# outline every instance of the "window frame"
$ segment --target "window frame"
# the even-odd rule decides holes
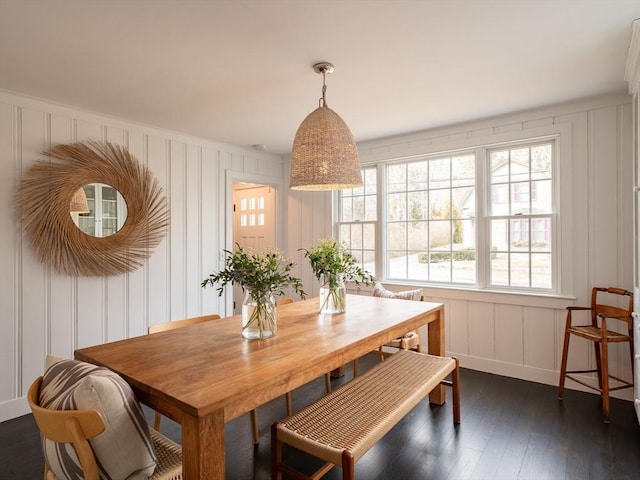
[[[387,182],[387,174],[388,167],[396,165],[407,165],[410,163],[424,161],[434,161],[441,160],[446,157],[450,158],[454,157],[473,156],[474,160],[474,167],[476,183],[472,185],[475,195],[475,202],[477,205],[477,190],[478,186],[477,182],[478,174],[477,153],[472,149],[463,149],[465,150],[442,152],[437,152],[427,155],[421,155],[410,158],[400,159],[382,163],[382,180],[378,182],[379,187],[382,191],[384,202],[383,213],[388,211],[388,207],[387,200],[390,192],[386,190]],[[410,280],[391,277],[388,268],[388,258],[385,257],[388,250],[386,243],[382,260],[382,267],[385,277],[385,281],[389,281],[394,283],[405,282],[424,282],[429,285],[437,285],[471,287],[475,287],[478,283],[477,268],[474,282],[469,283],[461,282],[441,282],[433,280]],[[423,221],[429,224],[429,232],[435,223],[447,222],[451,222],[452,219],[440,219],[428,218]],[[446,189],[432,188],[425,189],[430,195],[434,192],[445,190],[450,192],[455,188],[462,188],[450,186]],[[408,218],[404,220],[394,221],[395,224],[405,223],[408,227],[411,222]],[[436,254],[447,251],[434,248],[427,253],[431,254]],[[379,221],[387,228],[386,217]],[[407,195],[418,190],[406,190]],[[477,245],[478,241],[477,234],[473,244]],[[388,236],[383,235],[384,242]],[[449,182],[453,182],[453,178],[449,178]]]
[[[490,225],[493,220],[505,219],[509,225],[513,222],[521,223],[525,220],[531,225],[541,218],[549,218],[551,229],[550,243],[551,259],[550,288],[539,288],[509,285],[491,284],[491,269],[490,252],[483,255],[485,261],[489,263],[483,271],[484,287],[489,289],[531,293],[552,294],[558,294],[558,272],[560,261],[558,247],[557,227],[560,223],[559,219],[558,194],[560,180],[559,175],[558,147],[559,139],[558,135],[553,135],[548,137],[532,139],[525,138],[521,140],[483,147],[484,160],[483,165],[485,169],[483,189],[486,193],[484,200],[483,225],[485,229],[485,243],[482,247],[491,249],[491,236]],[[492,200],[490,162],[489,153],[494,150],[505,149],[513,149],[519,147],[532,147],[550,142],[552,151],[551,184],[551,212],[540,214],[530,212],[526,213],[493,213],[490,204]],[[512,203],[510,185],[520,185],[524,182],[510,180],[502,185],[507,186],[507,204]],[[533,188],[529,188],[527,202],[531,201]],[[526,254],[530,257],[536,253],[530,248]],[[531,238],[531,229],[528,229],[528,242]],[[508,274],[510,280],[512,273],[509,269]],[[530,187],[536,183],[529,181]]]
[[[431,158],[439,156],[472,152],[476,154],[476,208],[483,221],[477,223],[476,246],[478,253],[476,263],[476,281],[473,285],[450,283],[441,283],[422,280],[389,280],[385,268],[384,255],[376,255],[376,271],[380,280],[391,284],[426,286],[435,290],[439,289],[482,292],[523,296],[565,299],[573,297],[573,256],[571,252],[573,225],[571,202],[572,194],[571,176],[572,138],[571,126],[567,124],[556,124],[503,132],[497,131],[476,137],[468,135],[443,141],[435,145],[424,141],[419,148],[408,148],[409,143],[397,145],[397,149],[390,146],[385,151],[373,149],[361,156],[361,168],[377,168],[378,223],[376,242],[379,252],[386,252],[385,236],[380,233],[386,226],[382,213],[386,209],[385,174],[384,169],[387,164],[406,162],[424,157]],[[489,183],[487,162],[488,152],[492,149],[512,144],[531,144],[553,140],[552,201],[552,252],[553,256],[551,280],[552,289],[534,289],[518,287],[491,286],[489,282],[490,252],[483,247],[489,244],[488,219],[486,215],[490,193],[484,193]],[[337,236],[340,220],[340,192],[334,192],[334,232]],[[394,155],[395,150],[403,151],[403,155]],[[560,190],[564,178],[566,182]]]

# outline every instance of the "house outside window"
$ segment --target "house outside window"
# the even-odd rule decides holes
[[[553,258],[552,238],[553,212],[553,142],[544,142],[539,144],[519,145],[488,150],[489,189],[511,192],[508,202],[490,202],[487,216],[488,220],[493,254],[490,261],[490,285],[550,290],[553,286],[552,282]],[[492,194],[492,199],[497,197]]]
[[[340,240],[346,242],[362,265],[382,280],[505,290],[554,291],[558,256],[554,246],[554,226],[557,220],[554,194],[554,138],[541,141],[517,143],[497,147],[486,146],[446,155],[427,155],[400,161],[391,160],[363,167],[363,188],[342,191],[338,195],[338,233]]]

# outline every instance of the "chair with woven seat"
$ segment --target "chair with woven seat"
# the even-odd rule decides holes
[[[386,356],[392,354],[382,349],[385,347],[400,350],[411,350],[421,352],[419,332],[412,331],[405,334],[401,337],[395,339],[379,348],[378,352],[382,360]],[[421,301],[423,301],[422,288],[398,292],[393,292],[386,289],[378,282],[374,287],[372,295],[377,297]]]
[[[417,352],[421,352],[420,340],[419,333],[415,331],[405,333],[402,337],[397,338],[386,344],[379,347],[375,353],[379,356],[381,360],[399,350],[412,350]],[[384,288],[380,282],[376,282],[373,290],[372,295],[376,297],[420,301],[423,299],[422,292],[422,288],[399,292],[393,292]],[[358,360],[353,360],[353,371],[354,377],[358,375]],[[394,349],[393,353],[384,349]]]
[[[99,463],[90,444],[89,440],[102,434],[106,427],[104,417],[96,410],[60,410],[40,407],[39,394],[43,378],[41,375],[33,382],[28,391],[27,399],[37,425],[43,437],[57,443],[72,443],[79,462],[82,476],[86,480],[99,480]],[[155,430],[150,430],[157,461],[153,475],[148,478],[151,480],[177,480],[182,479],[182,451],[180,446]],[[44,480],[66,480],[55,475],[45,459],[44,474]],[[74,479],[79,477],[74,473]]]
[[[608,365],[609,351],[609,343],[629,343],[632,373],[634,354],[632,324],[633,294],[625,289],[611,287],[607,288],[595,287],[592,291],[590,307],[571,306],[567,308],[567,312],[562,357],[558,396],[561,401],[564,393],[565,378],[568,378],[582,385],[599,392],[602,398],[603,417],[605,422],[609,423],[610,403],[609,396],[611,391],[634,387],[633,383],[610,374]],[[573,335],[587,340],[594,343],[596,365],[596,369],[572,370],[567,370],[567,364],[570,340]],[[589,312],[590,322],[579,325],[573,325],[573,314],[578,311]],[[584,373],[597,373],[597,385],[575,375]],[[622,322],[623,333],[610,328],[615,323],[611,321]],[[616,380],[620,385],[613,387],[609,384],[610,379]]]

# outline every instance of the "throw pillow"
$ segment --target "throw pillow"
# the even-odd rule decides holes
[[[154,472],[157,461],[149,429],[141,408],[130,387],[120,376],[105,368],[74,360],[62,360],[50,365],[45,372],[40,390],[39,403],[41,407],[65,410],[96,410],[102,414],[106,427],[104,432],[90,440],[100,472],[100,479],[119,480],[140,480],[148,478]],[[56,476],[62,479],[73,479],[82,478],[80,464],[72,444],[59,444],[43,438],[43,452],[47,463]]]
[[[373,296],[385,298],[390,298],[412,300],[420,300],[422,296],[422,288],[417,289],[413,290],[409,290],[400,292],[393,292],[384,288],[381,283],[377,282],[374,287]]]

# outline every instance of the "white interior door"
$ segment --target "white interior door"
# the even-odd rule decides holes
[[[239,245],[245,250],[262,253],[265,249],[276,246],[276,189],[270,186],[239,183],[233,183],[233,229],[234,249]],[[234,313],[240,313],[243,296],[241,288],[237,285],[234,289]]]

